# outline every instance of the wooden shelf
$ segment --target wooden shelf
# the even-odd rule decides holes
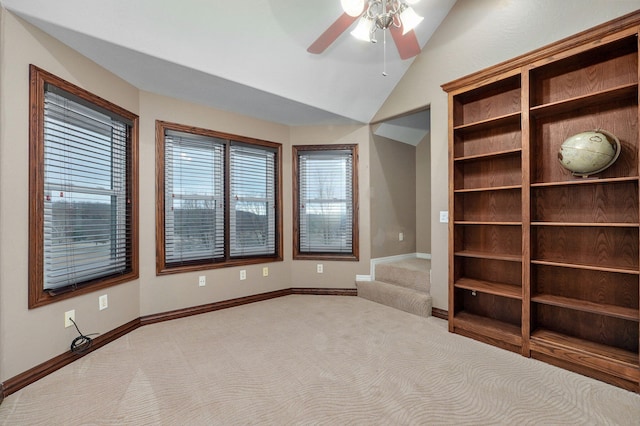
[[[457,225],[491,225],[512,226],[521,226],[522,222],[500,221],[455,221],[454,224]]]
[[[453,191],[456,193],[467,193],[471,192],[494,191],[498,191],[507,190],[520,189],[523,187],[520,185],[508,185],[508,186],[486,187],[479,188],[457,189]]]
[[[454,327],[463,329],[471,332],[475,334],[483,335],[498,340],[504,341],[512,345],[521,346],[522,344],[521,328],[518,326],[489,318],[462,311],[455,314],[453,321]]]
[[[460,157],[455,157],[454,160],[456,162],[471,161],[475,161],[495,158],[514,155],[521,155],[523,149],[517,148],[512,149],[495,152],[483,154],[471,155]]]
[[[613,305],[596,303],[588,301],[546,294],[539,294],[531,297],[531,302],[541,303],[576,310],[614,317],[637,322],[640,322],[640,314],[638,309],[627,308]]]
[[[531,222],[531,226],[545,226],[568,227],[600,227],[623,228],[640,228],[640,223],[604,223],[596,222],[592,223],[572,222]]]
[[[620,86],[614,88],[593,93],[586,95],[571,98],[542,105],[531,107],[530,110],[531,115],[535,117],[543,117],[551,115],[555,115],[608,102],[612,102],[632,98],[637,98],[638,94],[638,85],[634,83]]]
[[[543,260],[531,260],[532,265],[533,264],[561,267],[579,269],[619,273],[636,275],[640,275],[640,271],[637,269],[614,267],[606,267],[595,265],[591,265],[571,263],[556,262]]]
[[[544,329],[538,329],[531,333],[531,351],[539,351],[555,357],[561,357],[567,360],[572,360],[588,367],[598,369],[617,376],[637,381],[640,377],[639,366],[639,357],[638,353],[592,342]]]
[[[553,182],[539,182],[531,183],[530,187],[551,187],[571,185],[584,185],[609,183],[613,184],[617,183],[632,182],[637,182],[640,178],[637,176],[633,176],[629,177],[607,178],[604,179],[600,178],[582,178],[571,181]]]
[[[505,126],[511,124],[519,123],[521,119],[521,115],[520,111],[512,113],[506,114],[500,116],[466,124],[459,125],[454,127],[454,131],[459,132],[468,132],[484,130],[501,126]]]
[[[514,285],[493,282],[468,278],[460,278],[454,283],[455,287],[484,293],[492,294],[498,296],[521,300],[522,300],[522,288]]]
[[[522,262],[522,256],[520,255],[501,254],[495,253],[491,253],[476,251],[464,250],[453,253],[455,256],[468,257],[486,259],[507,261],[514,262]]]

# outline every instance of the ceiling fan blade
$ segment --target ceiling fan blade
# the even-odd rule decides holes
[[[390,29],[393,39],[397,47],[401,59],[404,60],[415,56],[419,54],[421,50],[414,31],[412,29],[404,35],[402,35],[402,28],[393,26]]]
[[[318,38],[307,50],[310,53],[315,54],[319,54],[323,52],[358,18],[344,13],[324,32]]]

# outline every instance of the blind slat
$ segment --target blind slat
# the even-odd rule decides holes
[[[299,169],[299,249],[301,253],[352,253],[353,231],[352,227],[353,209],[353,156],[350,150],[302,151],[298,155]]]
[[[127,182],[130,178],[127,163],[130,147],[128,138],[129,126],[126,120],[105,114],[101,108],[93,108],[84,102],[80,103],[75,97],[50,85],[45,90],[44,125],[44,290],[52,290],[104,277],[129,272],[131,265],[131,212],[128,205]]]
[[[224,189],[223,169],[224,163],[224,144],[215,138],[203,137],[182,132],[166,131],[165,136],[165,261],[170,264],[179,264],[192,261],[221,258],[224,254],[224,204],[222,196]]]

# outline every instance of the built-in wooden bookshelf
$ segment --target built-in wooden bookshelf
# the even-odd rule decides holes
[[[640,13],[634,13],[442,86],[449,96],[449,189],[450,193],[449,256],[449,330],[635,391],[640,391],[640,233],[638,67],[638,33]],[[600,128],[617,136],[623,149],[613,166],[586,178],[575,176],[559,164],[558,155],[561,144],[571,135]]]

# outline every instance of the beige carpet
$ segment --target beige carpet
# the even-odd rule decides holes
[[[518,425],[563,424],[638,425],[640,421],[640,396],[603,383],[449,333],[443,320],[419,317],[356,297],[294,295],[141,328],[6,398],[0,408],[0,425],[131,425],[154,424],[177,425],[293,424],[368,425],[501,424]]]

